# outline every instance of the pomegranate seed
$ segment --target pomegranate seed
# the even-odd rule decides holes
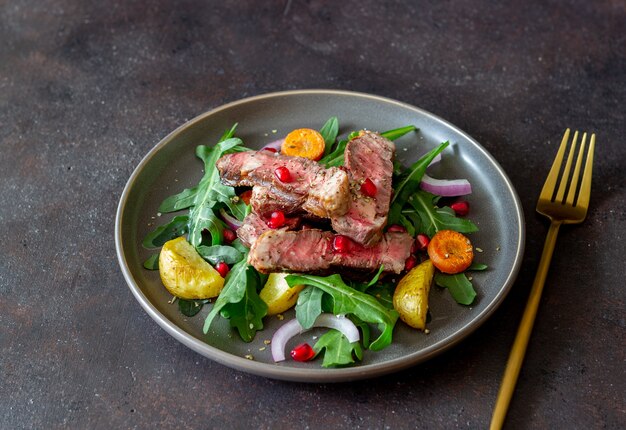
[[[412,255],[408,257],[405,262],[405,270],[408,271],[415,267],[417,263],[417,258],[414,256]]]
[[[234,241],[237,237],[236,233],[233,231],[229,229],[224,229],[223,234],[224,240],[228,243],[230,243]]]
[[[270,151],[270,152],[275,153],[277,152],[277,149],[270,147],[265,147],[267,148],[263,148],[263,150]]]
[[[229,272],[230,269],[229,268],[227,264],[223,262],[218,262],[215,267],[215,268],[219,273],[222,278],[225,278]]]
[[[280,181],[284,183],[288,183],[292,182],[292,177],[290,172],[288,168],[284,166],[283,166],[276,168],[274,172],[276,176],[279,180]]]
[[[311,346],[307,343],[303,343],[295,347],[290,353],[291,357],[296,361],[304,362],[311,360],[315,356],[315,352]]]
[[[389,226],[387,231],[390,232],[406,232],[406,230],[404,226],[396,224],[392,224],[394,225]]]
[[[469,212],[469,203],[466,201],[461,201],[451,204],[450,206],[458,216],[464,216],[468,214]]]
[[[268,226],[273,229],[277,229],[281,227],[285,224],[286,220],[284,213],[281,211],[276,211],[271,214],[270,218],[267,222]]]
[[[375,184],[368,178],[366,178],[364,182],[362,184],[360,188],[361,192],[365,195],[369,197],[375,197],[377,192],[377,188]]]
[[[419,234],[418,234],[414,243],[415,250],[411,252],[415,253],[417,251],[422,251],[426,250],[430,241],[429,237],[426,235],[421,233]]]
[[[338,235],[334,237],[333,242],[333,248],[336,252],[341,253],[345,253],[351,250],[352,241],[346,236],[340,235]]]

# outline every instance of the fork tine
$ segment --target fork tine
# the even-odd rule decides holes
[[[540,200],[551,200],[556,186],[561,165],[569,137],[570,129],[568,128],[565,132],[560,146],[552,166],[542,189],[540,196]]]
[[[576,131],[573,138],[571,147],[569,151],[568,156],[564,170],[561,178],[559,187],[555,199],[556,202],[563,202],[567,185],[569,184],[569,175],[574,153],[576,148],[578,135],[578,131]]]
[[[574,200],[578,186],[578,182],[580,170],[582,163],[586,141],[587,133],[585,132],[582,137],[580,149],[579,149],[575,167],[571,178],[569,190],[565,203],[572,206],[574,205]],[[573,153],[573,147],[572,150]]]
[[[590,144],[585,165],[579,196],[577,201],[576,206],[584,208],[588,208],[590,196],[592,175],[593,160],[595,144],[595,133],[591,135]]]

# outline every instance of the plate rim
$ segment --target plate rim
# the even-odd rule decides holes
[[[126,282],[136,299],[151,318],[169,334],[186,346],[198,353],[225,366],[248,373],[279,380],[320,383],[339,382],[373,378],[412,367],[448,350],[466,338],[483,324],[499,307],[510,291],[520,270],[524,253],[526,228],[523,210],[520,199],[507,174],[497,161],[481,144],[455,125],[432,113],[416,106],[390,98],[367,93],[343,90],[327,89],[301,89],[266,93],[229,102],[201,114],[183,123],[160,140],[141,160],[132,173],[125,185],[118,204],[115,220],[115,245],[118,262]],[[504,181],[509,195],[513,197],[515,214],[519,228],[517,236],[518,244],[512,269],[493,301],[469,323],[449,336],[421,350],[419,355],[408,361],[406,356],[383,362],[336,369],[283,367],[269,363],[258,362],[231,354],[200,340],[183,330],[159,311],[144,294],[132,274],[123,249],[122,221],[129,195],[142,171],[159,150],[165,146],[184,130],[219,112],[240,105],[267,99],[299,95],[333,95],[354,97],[392,104],[414,111],[432,121],[438,122],[452,129],[475,146],[490,162]]]

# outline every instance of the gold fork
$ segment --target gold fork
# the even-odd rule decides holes
[[[540,195],[536,210],[541,214],[549,218],[551,222],[547,235],[540,261],[530,294],[507,364],[496,402],[490,428],[494,430],[502,427],[521,367],[537,312],[543,288],[559,230],[561,224],[569,224],[580,223],[585,219],[589,204],[592,174],[593,157],[595,144],[595,134],[591,135],[589,147],[587,153],[582,179],[578,181],[585,152],[587,133],[583,134],[581,143],[571,179],[570,174],[573,159],[577,144],[578,132],[574,133],[570,150],[559,182],[559,176],[562,164],[569,141],[570,129],[566,129],[561,144]]]

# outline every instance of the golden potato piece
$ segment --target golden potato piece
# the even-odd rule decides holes
[[[268,278],[263,288],[259,294],[260,298],[268,305],[268,315],[275,315],[286,311],[295,305],[297,301],[299,292],[306,286],[302,285],[297,285],[290,288],[285,279],[288,274],[286,273],[270,273]]]
[[[165,243],[160,253],[159,260],[159,269],[161,280],[168,291],[174,296],[185,299],[203,299],[217,297],[224,286],[224,280],[216,270],[198,254],[194,247],[182,236]]]
[[[396,288],[393,297],[393,305],[400,315],[401,320],[410,326],[417,329],[425,330],[428,307],[428,296],[434,275],[434,267],[431,260],[427,260],[412,269],[401,279]]]

